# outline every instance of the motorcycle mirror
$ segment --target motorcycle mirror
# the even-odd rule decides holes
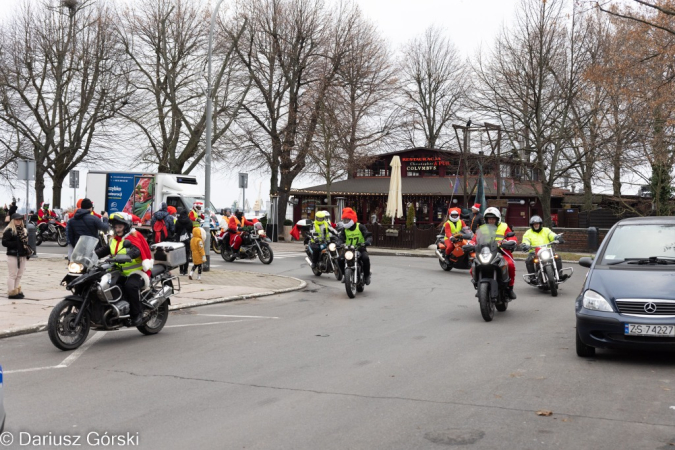
[[[123,244],[123,247],[126,248],[130,248],[132,245],[130,241],[129,240],[125,240]]]
[[[504,236],[508,238],[509,237],[514,237],[516,234],[513,232],[509,232]]]

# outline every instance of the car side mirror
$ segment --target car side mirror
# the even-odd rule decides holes
[[[517,235],[513,232],[509,232],[504,236],[508,238],[516,236]]]
[[[578,262],[580,266],[587,268],[589,268],[592,266],[593,262],[593,258],[589,257],[582,257]]]

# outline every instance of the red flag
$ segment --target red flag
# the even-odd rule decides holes
[[[301,240],[300,239],[300,231],[298,228],[297,223],[292,229],[290,233],[291,236],[297,241]]]

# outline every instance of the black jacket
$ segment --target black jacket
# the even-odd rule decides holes
[[[478,227],[485,224],[485,221],[482,214],[479,211],[478,213],[472,214],[470,218],[467,223],[471,228],[472,232],[475,233]]]
[[[7,248],[7,256],[28,256],[28,251],[23,245],[18,235],[14,235],[8,226],[3,233],[2,241],[2,245]]]
[[[175,224],[174,231],[174,238],[176,242],[180,242],[180,236],[186,233],[191,237],[188,240],[192,238],[193,223],[186,214],[183,216],[179,216]]]
[[[67,239],[70,244],[74,246],[77,244],[80,236],[90,236],[98,239],[99,230],[106,232],[109,228],[107,222],[106,222],[91,214],[91,210],[79,209],[68,222],[67,227]]]

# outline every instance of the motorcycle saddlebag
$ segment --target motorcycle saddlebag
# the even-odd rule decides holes
[[[161,242],[151,246],[154,262],[156,264],[163,265],[169,267],[176,267],[186,263],[187,261],[185,246],[181,243],[171,242]]]

